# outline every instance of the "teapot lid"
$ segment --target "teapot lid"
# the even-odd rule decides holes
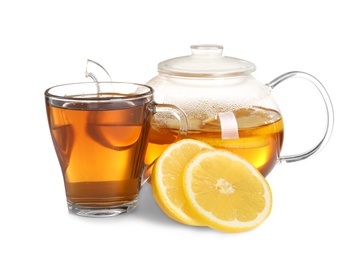
[[[174,58],[163,61],[158,64],[158,72],[161,73],[178,76],[193,77],[209,77],[213,78],[228,77],[251,74],[256,68],[254,64],[248,61],[241,59],[222,55],[223,50],[223,46],[219,45],[193,45],[191,46],[192,55]]]

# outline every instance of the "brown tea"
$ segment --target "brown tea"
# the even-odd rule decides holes
[[[133,102],[97,102],[95,97],[93,103],[63,103],[56,105],[46,103],[51,134],[57,155],[62,169],[66,190],[67,199],[69,203],[87,207],[100,207],[117,206],[137,199],[141,183],[141,169],[147,144],[148,132],[150,125],[151,115],[147,110],[147,106],[142,104],[137,105]]]
[[[270,172],[277,162],[282,147],[283,139],[283,121],[281,116],[277,111],[266,109],[259,107],[242,108],[232,112],[236,127],[234,135],[229,137],[224,135],[221,125],[221,119],[218,115],[212,118],[203,118],[189,119],[189,130],[186,138],[196,139],[205,142],[216,148],[229,150],[241,156],[249,161],[265,176]],[[176,141],[177,135],[177,129],[169,124],[164,126],[153,121],[150,133],[148,147],[145,161],[150,162],[157,158],[172,142]]]

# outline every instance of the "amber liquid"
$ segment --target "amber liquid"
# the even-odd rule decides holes
[[[87,207],[100,207],[117,206],[137,199],[141,176],[141,169],[147,144],[150,124],[150,113],[147,113],[146,106],[139,104],[117,105],[111,102],[98,104],[82,105],[61,104],[62,107],[51,106],[47,101],[48,119],[52,138],[63,174],[67,199],[69,203]]]
[[[224,136],[221,127],[220,117],[191,119],[189,121],[189,129],[187,138],[195,139],[203,141],[219,149],[226,149],[241,156],[249,161],[261,172],[263,176],[267,176],[277,162],[282,147],[283,139],[283,122],[280,114],[273,110],[265,109],[257,106],[253,108],[243,108],[232,112],[238,127],[236,130],[238,138],[228,138]],[[172,142],[176,141],[177,131],[169,125],[164,126],[159,123],[153,122],[151,128],[147,152],[145,161],[149,162],[155,160]]]

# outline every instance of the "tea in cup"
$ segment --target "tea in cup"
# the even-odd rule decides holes
[[[153,91],[151,87],[141,84],[118,82],[91,82],[60,85],[45,90],[46,111],[51,135],[55,150],[62,170],[68,207],[69,212],[82,216],[97,217],[115,216],[130,211],[137,206],[140,189],[150,176],[147,170],[151,166],[144,163],[152,117],[155,114],[160,113],[176,115],[180,123],[178,135],[185,135],[187,131],[187,120],[185,114],[179,109],[173,105],[157,104],[153,102]]]

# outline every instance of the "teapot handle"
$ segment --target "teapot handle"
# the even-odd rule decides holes
[[[293,71],[284,74],[276,78],[266,85],[273,89],[275,87],[280,83],[288,79],[293,78],[300,78],[305,79],[311,82],[319,91],[324,101],[326,108],[326,128],[324,134],[322,138],[317,145],[308,151],[300,154],[284,156],[280,156],[278,160],[279,163],[288,163],[306,159],[318,153],[327,143],[331,135],[333,130],[334,118],[334,112],[332,103],[330,98],[326,90],[319,80],[313,76],[307,73],[298,71]]]

